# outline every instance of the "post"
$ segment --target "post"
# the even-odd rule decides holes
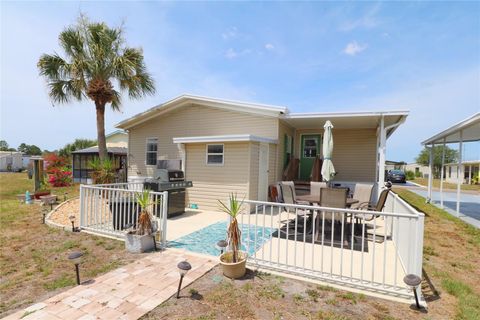
[[[80,281],[79,270],[79,264],[75,264],[76,275],[76,279],[77,285],[80,285]]]
[[[471,184],[472,174],[472,164],[471,166],[470,164],[469,169],[468,184]]]
[[[162,221],[161,240],[161,245],[162,249],[164,249],[166,245],[167,220],[168,206],[168,191],[164,191],[162,194],[162,217],[161,215]]]
[[[80,228],[84,226],[85,224],[85,211],[84,213],[85,207],[85,201],[84,197],[85,193],[84,189],[84,185],[80,184]]]
[[[445,152],[446,142],[446,138],[444,138],[442,152],[441,168],[440,179],[440,203],[442,209],[443,207],[443,186],[444,168]]]
[[[461,192],[460,194],[461,189],[461,185],[463,181],[462,159],[463,140],[463,130],[460,131],[459,152],[458,160],[457,173],[457,195],[456,212],[458,217],[460,214],[460,198]]]
[[[425,216],[423,213],[419,213],[416,223],[416,230],[415,241],[416,249],[414,263],[414,268],[413,273],[421,277],[422,277],[423,254],[424,231],[424,224]],[[418,296],[422,296],[421,287],[419,285],[416,289]]]
[[[434,145],[433,142],[430,148],[429,161],[429,169],[428,188],[427,203],[430,203],[432,200],[433,180],[433,153]]]
[[[384,123],[384,116],[382,115],[380,123],[380,143],[379,147],[378,168],[379,168],[378,175],[378,191],[377,196],[379,195],[385,182],[385,172],[386,150],[386,135]]]

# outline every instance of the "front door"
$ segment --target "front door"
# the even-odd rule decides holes
[[[302,135],[301,141],[300,168],[300,180],[304,180],[306,181],[310,179],[310,177],[315,158],[320,155],[320,135]]]

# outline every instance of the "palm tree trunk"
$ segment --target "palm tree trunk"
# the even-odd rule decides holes
[[[106,159],[108,155],[107,151],[105,133],[105,103],[95,102],[96,108],[97,133],[97,141],[99,153],[99,157],[101,161],[105,160]]]

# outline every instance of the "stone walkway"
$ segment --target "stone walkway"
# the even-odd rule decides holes
[[[179,278],[177,263],[183,260],[190,262],[192,268],[184,278],[182,287],[185,287],[203,275],[217,264],[217,259],[173,249],[168,249],[164,251],[150,254],[145,257],[133,263],[115,270],[41,302],[35,304],[8,316],[3,319],[20,319],[24,320],[35,319],[137,319],[168,299],[175,294],[178,286]]]

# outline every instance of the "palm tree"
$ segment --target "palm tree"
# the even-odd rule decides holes
[[[100,159],[104,160],[107,156],[104,124],[106,104],[109,104],[114,111],[119,111],[121,102],[121,92],[126,91],[131,99],[137,99],[155,92],[154,81],[146,69],[142,49],[126,47],[122,28],[110,28],[104,23],[97,23],[89,22],[84,16],[80,16],[78,23],[65,29],[59,36],[59,43],[65,54],[65,59],[57,54],[43,54],[40,58],[37,65],[41,76],[46,79],[51,100],[55,103],[68,103],[74,100],[80,101],[87,98],[94,101],[96,110],[97,138]],[[114,88],[114,82],[118,85],[120,92]]]

